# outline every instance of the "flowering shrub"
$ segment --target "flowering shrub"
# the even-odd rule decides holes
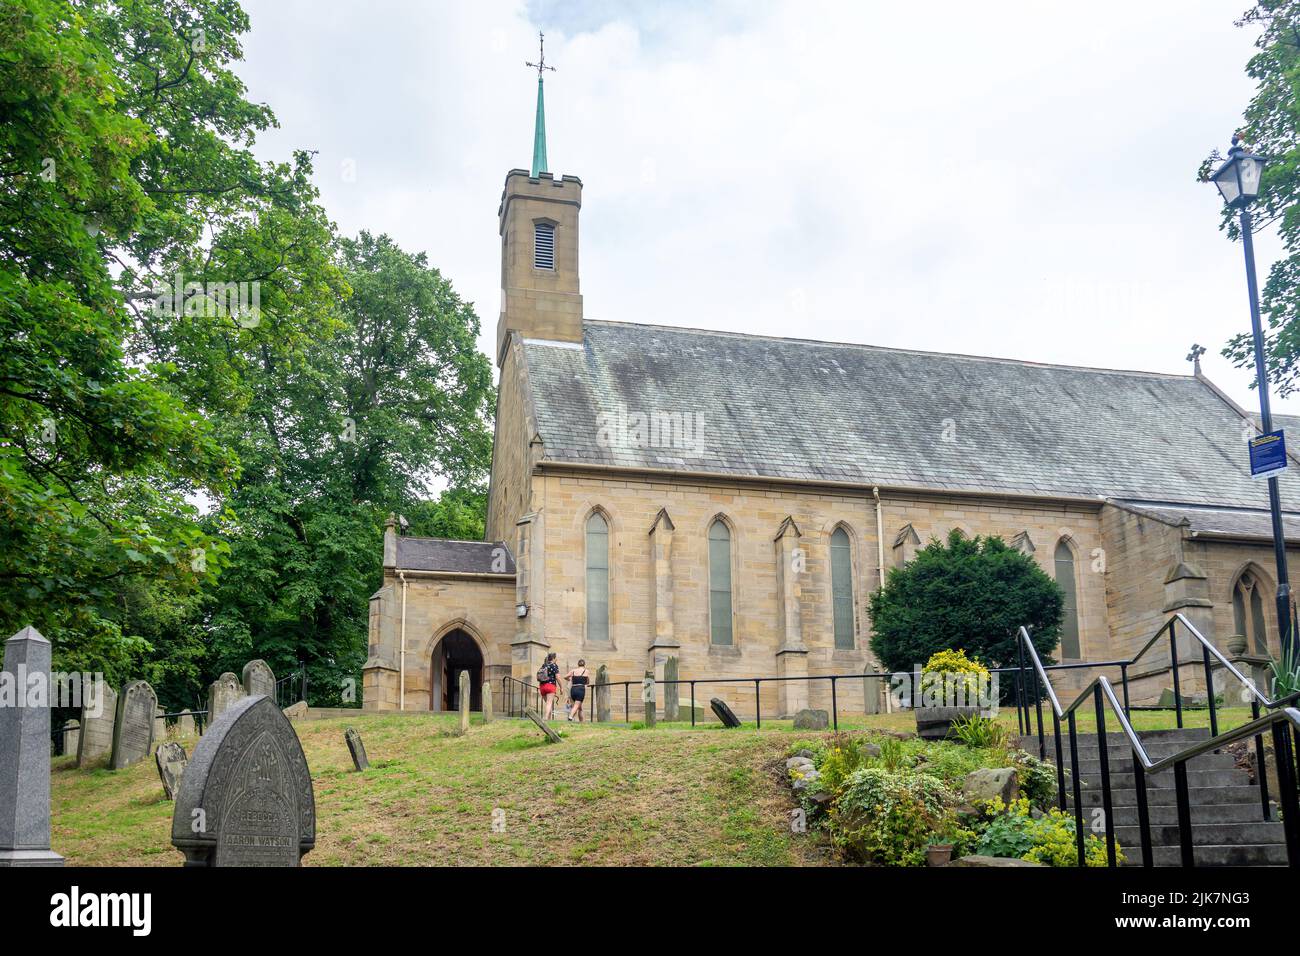
[[[896,773],[868,766],[851,774],[830,810],[829,826],[834,845],[848,857],[861,862],[887,866],[922,865],[925,849],[933,834],[948,831],[952,823],[951,807],[956,801],[955,795],[938,779],[927,774],[914,772]]]

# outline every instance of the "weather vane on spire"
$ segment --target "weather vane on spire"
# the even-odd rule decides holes
[[[538,70],[538,84],[533,161],[531,171],[531,177],[536,178],[543,173],[548,173],[543,89],[543,71],[548,70],[555,71],[554,67],[546,64],[544,52],[544,33],[539,31],[539,60],[535,63],[526,61],[526,66]]]
[[[535,63],[531,62],[526,62],[526,67],[538,69],[539,81],[542,79],[542,71],[547,70],[555,71],[554,67],[546,64],[544,53],[544,33],[539,31],[539,61]]]

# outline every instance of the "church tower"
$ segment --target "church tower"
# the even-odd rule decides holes
[[[499,228],[502,241],[502,300],[496,340],[497,365],[503,365],[510,330],[525,338],[577,343],[582,342],[583,305],[579,288],[578,231],[582,184],[578,177],[566,175],[556,180],[547,169],[543,71],[555,69],[544,62],[544,47],[539,62],[526,64],[539,70],[532,170],[514,169],[507,174],[499,211]]]

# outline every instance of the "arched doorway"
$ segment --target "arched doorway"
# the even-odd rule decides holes
[[[459,678],[462,671],[469,671],[471,696],[470,709],[476,711],[482,710],[482,685],[484,670],[484,660],[477,641],[465,630],[457,628],[445,634],[434,646],[431,657],[430,709],[436,711],[455,711],[459,709]]]

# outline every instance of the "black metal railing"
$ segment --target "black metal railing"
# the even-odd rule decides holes
[[[308,678],[305,665],[283,677],[276,680],[274,698],[278,707],[285,707],[307,699]]]
[[[839,730],[838,718],[845,685],[854,688],[851,697],[856,695],[856,684],[862,684],[863,713],[868,713],[867,707],[873,693],[880,700],[881,681],[887,695],[895,678],[907,678],[900,681],[899,707],[903,710],[912,708],[914,694],[919,692],[918,672],[872,672],[855,674],[743,677],[699,677],[655,682],[656,691],[666,686],[685,687],[689,700],[690,726],[697,726],[697,689],[703,685],[734,685],[748,691],[752,687],[755,707],[753,718],[757,729],[762,727],[763,685],[805,680],[811,687],[819,681],[829,685],[829,716],[832,729]],[[611,713],[616,694],[623,698],[623,720],[631,724],[634,715],[633,702],[640,703],[640,693],[645,679],[632,679],[588,684],[589,718],[595,722],[603,711],[600,702],[602,692],[609,700]],[[503,714],[521,717],[524,707],[531,706],[540,713],[541,701],[537,685],[506,675],[502,680]],[[1047,666],[1047,670],[1070,670],[1087,667],[1106,666],[1123,662],[1102,662],[1098,664],[1056,664]],[[1019,680],[1022,670],[1017,666],[989,668],[990,673]],[[1017,712],[1026,692],[1016,682],[1014,689]]]
[[[1064,720],[1068,728],[1078,864],[1086,865],[1081,776],[1079,772],[1077,713],[1091,700],[1095,716],[1104,831],[1108,866],[1117,864],[1106,709],[1112,711],[1131,749],[1138,827],[1143,866],[1154,865],[1146,776],[1172,769],[1174,774],[1181,865],[1195,866],[1187,765],[1190,760],[1252,736],[1256,742],[1257,770],[1265,821],[1271,818],[1263,753],[1263,733],[1271,732],[1289,865],[1300,866],[1300,804],[1297,800],[1297,765],[1294,742],[1300,732],[1300,712],[1290,706],[1300,693],[1270,701],[1181,615],[1176,613],[1127,664],[1131,667],[1166,631],[1176,640],[1176,624],[1182,623],[1202,646],[1212,724],[1209,738],[1194,743],[1163,759],[1152,761],[1131,723],[1127,667],[1124,671],[1122,703],[1106,675],[1096,675],[1069,706],[1063,708],[1026,628],[1019,628],[1017,644],[1021,674],[1017,679],[1018,692],[1032,684],[1032,691],[1019,696],[1018,717],[1023,732],[1031,727],[1030,698],[1035,702],[1040,759],[1047,759],[1042,704],[1044,697],[1051,705],[1059,807],[1067,811],[1061,724]],[[1210,659],[1215,657],[1252,692],[1252,720],[1223,734],[1218,733]],[[1177,647],[1173,647],[1171,662],[1177,672]],[[1176,682],[1175,703],[1181,692]],[[1261,716],[1261,706],[1270,710]],[[1178,725],[1182,726],[1180,707]]]

